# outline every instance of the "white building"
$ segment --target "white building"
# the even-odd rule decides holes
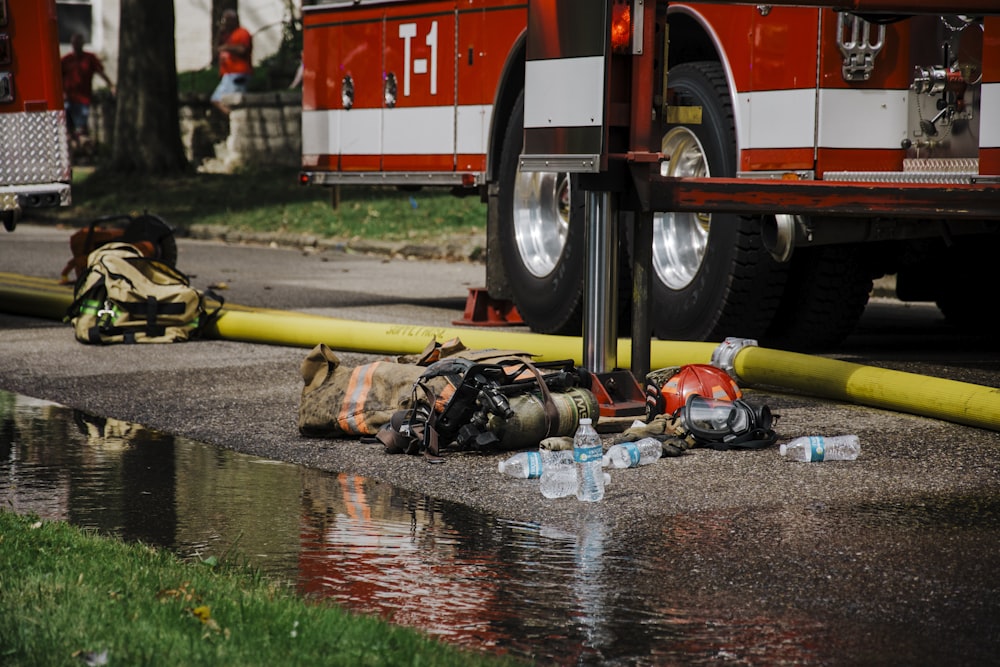
[[[56,0],[59,13],[61,52],[68,53],[70,36],[79,31],[85,35],[85,48],[99,57],[112,81],[117,83],[118,43],[120,0]],[[174,0],[175,24],[174,28],[177,72],[205,69],[211,65],[214,28],[211,19],[212,0]],[[238,0],[240,22],[254,37],[253,57],[255,64],[277,51],[282,39],[282,27],[291,11],[300,16],[301,0]],[[98,78],[94,85],[100,87],[102,83]]]

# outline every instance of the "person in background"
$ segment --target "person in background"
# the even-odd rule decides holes
[[[228,117],[230,109],[221,101],[222,95],[245,92],[252,72],[252,37],[248,31],[241,26],[236,11],[228,9],[223,12],[220,22],[220,27],[216,42],[221,80],[210,98],[213,105]]]
[[[64,96],[64,102],[70,134],[71,147],[75,150],[88,144],[90,107],[93,95],[93,78],[96,74],[103,80],[114,95],[114,86],[106,74],[102,63],[96,55],[84,50],[84,36],[76,32],[71,38],[72,50],[61,59],[61,66]]]

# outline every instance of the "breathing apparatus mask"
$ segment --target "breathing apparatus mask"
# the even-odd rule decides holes
[[[777,440],[777,433],[771,428],[777,418],[766,405],[756,408],[741,399],[725,400],[704,397],[699,394],[689,395],[681,412],[682,422],[687,431],[699,444],[719,450],[736,449],[756,449],[772,445]]]

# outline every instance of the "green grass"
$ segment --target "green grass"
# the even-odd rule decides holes
[[[422,240],[458,233],[470,233],[485,230],[486,206],[476,197],[455,197],[446,190],[434,188],[407,193],[394,188],[373,186],[341,186],[338,193],[329,187],[300,185],[296,168],[260,169],[234,174],[190,174],[166,178],[124,176],[103,171],[77,168],[74,172],[71,207],[47,210],[44,215],[48,218],[81,225],[103,216],[149,212],[158,215],[181,231],[197,224],[220,225],[239,230],[312,234],[327,238],[345,239]],[[335,194],[339,199],[338,206],[333,205]]]
[[[460,650],[438,642],[409,629],[392,626],[376,619],[354,615],[330,604],[304,602],[287,588],[267,581],[243,566],[208,563],[184,563],[169,553],[85,532],[60,522],[48,522],[0,511],[0,664],[15,666],[76,666],[85,664],[217,666],[290,665],[406,665],[423,666],[514,665],[515,660]]]

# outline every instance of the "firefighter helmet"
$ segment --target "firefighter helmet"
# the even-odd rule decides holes
[[[651,372],[647,377],[646,394],[647,421],[658,414],[674,415],[683,408],[689,396],[696,395],[719,400],[735,400],[742,397],[742,391],[733,379],[723,370],[709,364],[691,364],[678,367],[672,367]]]

